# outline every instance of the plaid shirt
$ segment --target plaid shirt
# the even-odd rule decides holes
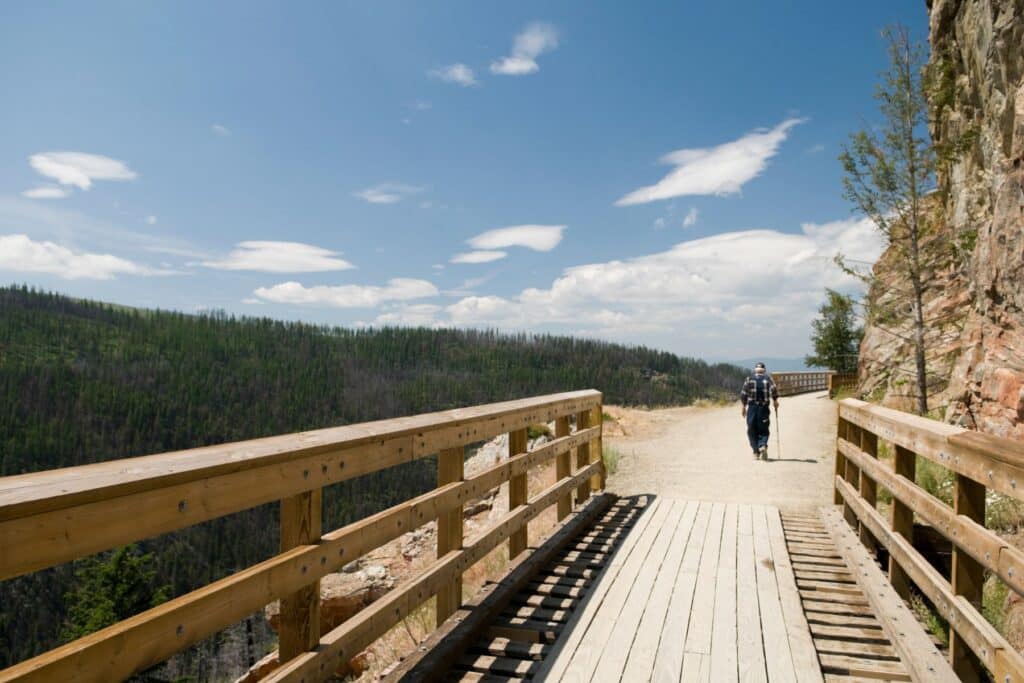
[[[747,378],[740,395],[740,399],[742,403],[756,403],[756,378],[752,376]],[[778,392],[775,383],[766,373],[765,378],[767,392],[772,399],[778,399]],[[763,404],[767,404],[767,399]]]

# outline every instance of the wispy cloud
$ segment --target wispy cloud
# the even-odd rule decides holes
[[[725,196],[739,192],[743,185],[761,174],[767,166],[768,161],[775,155],[793,127],[806,120],[793,118],[784,121],[771,130],[759,129],[733,141],[709,148],[681,149],[663,156],[660,162],[675,166],[672,171],[656,184],[640,188],[627,194],[615,202],[616,206],[625,206],[645,203],[687,195],[712,195]]]
[[[154,215],[150,215],[146,217],[145,222],[149,225],[155,225],[157,222],[157,217]]]
[[[371,308],[390,301],[404,301],[437,296],[439,292],[435,285],[426,280],[405,278],[395,278],[388,281],[385,286],[365,286],[361,285],[319,286],[306,287],[294,281],[256,289],[253,294],[262,300],[288,304],[320,305],[342,308]]]
[[[55,186],[50,185],[48,186],[42,186],[23,191],[21,195],[27,198],[34,199],[55,199],[68,197],[70,193],[65,189]]]
[[[682,226],[685,228],[691,227],[697,223],[699,216],[699,210],[695,207],[691,207],[687,213],[682,222]]]
[[[656,342],[679,351],[704,354],[712,343],[719,354],[741,354],[771,345],[787,353],[801,353],[806,343],[806,331],[827,287],[853,292],[861,285],[832,264],[832,258],[838,250],[857,260],[874,261],[882,250],[879,235],[869,220],[851,219],[821,224],[805,223],[797,233],[768,230],[739,231],[681,242],[667,250],[629,259],[608,261],[568,268],[546,287],[526,289],[512,297],[469,293],[440,310],[429,320],[421,310],[416,324],[440,326],[490,326],[505,329],[554,330],[643,343]],[[395,323],[401,316],[396,312],[391,319]]]
[[[549,251],[553,249],[561,242],[563,233],[567,226],[563,225],[538,225],[528,224],[512,226],[491,230],[471,238],[468,242],[474,249],[485,250],[502,249],[512,247],[523,247],[539,251]]]
[[[218,135],[223,136],[231,136],[231,130],[227,127],[221,124],[215,123],[211,125],[211,130]]]
[[[35,171],[44,176],[55,180],[62,185],[74,186],[87,191],[96,180],[124,181],[136,178],[136,173],[129,168],[125,162],[100,155],[77,152],[62,151],[32,154],[29,158],[29,164]]]
[[[51,274],[66,279],[82,279],[109,280],[118,275],[168,275],[174,272],[167,270],[153,269],[114,255],[89,252],[78,250],[49,241],[37,241],[24,234],[0,235],[0,270]]]
[[[450,262],[454,264],[476,264],[487,263],[503,259],[507,256],[507,252],[498,250],[479,250],[469,252],[456,254],[451,258]]]
[[[536,60],[539,56],[554,49],[558,46],[558,31],[549,23],[535,22],[527,26],[515,37],[511,55],[504,57],[490,65],[491,72],[495,74],[520,76],[534,73],[540,70]]]
[[[203,261],[202,265],[212,269],[225,270],[241,270],[277,273],[337,271],[354,268],[352,264],[339,257],[340,253],[304,243],[275,241],[244,241],[237,244],[225,259]]]
[[[813,145],[807,149],[807,154],[817,154],[822,152],[826,149],[824,144],[819,143],[814,145]]]
[[[474,72],[470,67],[461,62],[429,70],[427,75],[432,78],[440,81],[459,85],[463,87],[468,87],[478,85]]]
[[[354,193],[355,196],[373,204],[393,204],[401,201],[410,195],[418,193],[423,191],[424,187],[403,184],[399,183],[382,183],[375,186]]]
[[[414,103],[413,108],[418,111],[426,111],[432,109],[432,103],[428,101],[422,100],[418,100]]]

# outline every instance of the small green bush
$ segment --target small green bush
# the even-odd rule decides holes
[[[602,458],[607,475],[614,475],[617,471],[621,456],[620,452],[614,447],[607,445],[603,445],[602,454]]]
[[[532,440],[544,436],[548,438],[552,437],[552,430],[545,424],[535,424],[527,427],[527,432],[528,438]]]

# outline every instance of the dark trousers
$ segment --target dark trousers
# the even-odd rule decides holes
[[[762,447],[767,447],[769,440],[770,414],[770,408],[769,404],[765,404],[749,403],[747,407],[747,433],[750,446],[752,451],[757,451]]]

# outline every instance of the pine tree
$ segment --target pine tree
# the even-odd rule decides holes
[[[170,586],[155,587],[156,571],[151,553],[142,554],[134,543],[98,557],[92,557],[77,563],[73,587],[65,596],[68,607],[68,621],[61,634],[65,641],[71,641],[89,634],[155,606],[167,600]]]
[[[895,26],[884,31],[890,65],[876,91],[883,119],[878,129],[866,129],[853,134],[839,157],[844,169],[844,195],[862,213],[873,221],[889,248],[893,250],[906,268],[912,288],[909,296],[913,319],[913,339],[919,414],[927,413],[928,386],[925,356],[921,240],[929,225],[923,201],[927,186],[933,185],[937,159],[928,132],[928,80],[925,75],[926,51],[923,45],[912,43],[905,26]]]
[[[827,288],[827,299],[818,310],[820,316],[812,322],[813,331],[811,337],[815,354],[806,356],[805,364],[809,366],[825,367],[837,372],[846,373],[856,372],[859,346],[864,330],[856,325],[855,304],[852,298]]]

